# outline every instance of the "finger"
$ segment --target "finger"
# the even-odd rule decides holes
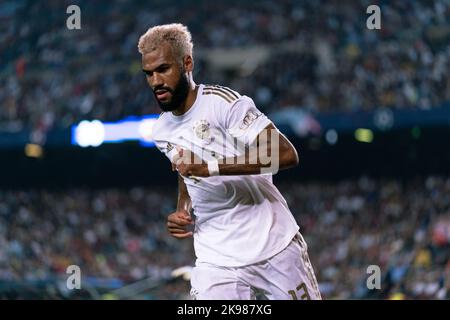
[[[168,229],[171,234],[181,234],[186,233],[191,231],[193,230],[187,230],[186,228],[176,227],[172,227],[168,228]]]
[[[177,164],[179,162],[180,158],[178,155],[174,155],[176,156],[172,157],[172,161],[171,159],[172,165],[173,170],[174,168]]]
[[[168,217],[168,221],[171,222],[169,221],[175,222],[179,220],[177,219],[187,220],[191,221],[192,219],[191,215],[186,210],[182,210],[171,214]]]
[[[185,221],[191,222],[192,221],[192,217],[188,213],[184,213],[179,215],[173,218],[178,219]]]
[[[182,164],[176,166],[176,170],[178,171],[180,175],[188,177],[190,176],[190,172],[187,167],[184,163],[180,163]]]
[[[168,221],[167,226],[170,227],[183,227],[191,224],[192,222],[192,221],[184,219],[176,219],[178,220],[174,220]]]
[[[179,224],[168,224],[167,227],[168,230],[172,230],[173,228],[173,230],[177,229],[181,230],[188,231],[187,228],[190,225],[188,224],[181,225]]]
[[[191,227],[187,226],[172,226],[167,229],[172,233],[185,233],[191,231],[193,231]]]
[[[172,236],[178,239],[182,239],[187,238],[192,236],[194,234],[191,232],[186,232],[188,233],[180,234],[172,234]]]
[[[176,222],[167,222],[167,228],[185,228],[193,223],[190,221],[178,221]]]
[[[180,218],[184,218],[190,220],[192,220],[191,214],[187,211],[180,211],[179,214],[180,214],[179,216]]]
[[[185,150],[180,147],[176,146],[176,149],[178,153],[179,158],[180,157],[182,157],[184,152],[184,151]]]
[[[173,162],[177,170],[179,170],[181,165],[182,166],[185,165],[189,163],[189,162],[185,160],[187,159],[181,158],[177,158],[175,162]]]

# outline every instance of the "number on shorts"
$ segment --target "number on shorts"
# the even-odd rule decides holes
[[[293,300],[298,300],[297,293],[295,291],[299,292],[301,290],[303,290],[303,294],[299,297],[303,300],[311,300],[310,296],[309,294],[305,283],[301,283],[300,285],[296,287],[296,290],[297,291],[289,290],[288,292],[292,297]]]

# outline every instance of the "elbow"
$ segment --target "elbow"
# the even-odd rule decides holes
[[[297,152],[294,148],[292,151],[291,162],[291,166],[294,167],[298,166],[299,164],[299,157]]]
[[[295,153],[295,165],[293,166],[298,166],[300,164],[299,160],[299,156],[296,150]]]
[[[298,154],[295,149],[291,148],[287,153],[286,151],[282,167],[286,169],[289,168],[295,167],[299,165],[299,158]]]

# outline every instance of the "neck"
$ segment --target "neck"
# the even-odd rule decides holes
[[[192,76],[188,76],[189,82],[189,89],[187,97],[182,105],[178,108],[176,110],[172,111],[173,115],[178,116],[179,116],[185,113],[191,108],[194,103],[196,99],[198,90],[198,86],[195,83],[192,78]]]

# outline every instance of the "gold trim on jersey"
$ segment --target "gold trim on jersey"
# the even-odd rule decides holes
[[[232,100],[222,92],[221,92],[214,90],[210,90],[204,89],[203,91],[203,95],[215,95],[219,96],[225,100],[229,103],[232,103],[233,100]]]
[[[208,85],[204,87],[203,91],[203,95],[208,95],[213,94],[221,97],[229,103],[231,103],[238,99],[239,97],[237,93],[228,88],[223,87],[215,85],[214,86],[210,85]]]
[[[233,90],[227,87],[222,86],[218,85],[213,85],[214,89],[215,88],[221,89],[228,92],[237,99],[240,97],[240,94]]]

